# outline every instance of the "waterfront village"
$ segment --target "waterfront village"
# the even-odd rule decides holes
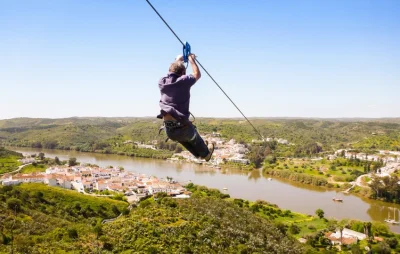
[[[213,132],[212,134],[205,135],[204,139],[211,143],[215,144],[215,148],[212,159],[208,163],[195,157],[189,152],[185,150],[179,153],[174,154],[169,160],[172,161],[182,161],[192,162],[198,164],[205,164],[212,167],[221,168],[218,166],[226,162],[230,162],[247,165],[251,162],[246,158],[246,155],[249,151],[245,144],[238,143],[233,139],[226,141],[222,138],[220,133]],[[275,140],[277,143],[285,145],[292,145],[287,140],[280,138],[267,138],[264,140],[268,142]],[[263,142],[256,140],[252,140],[252,143]],[[139,148],[141,146],[146,146],[146,145],[139,144]]]
[[[129,203],[138,202],[141,198],[161,192],[166,193],[174,198],[190,198],[190,193],[181,184],[169,177],[159,179],[155,176],[149,176],[126,171],[122,168],[112,166],[105,168],[81,163],[81,165],[75,166],[49,166],[44,172],[40,173],[23,174],[16,172],[3,175],[0,179],[1,185],[14,185],[22,183],[42,183],[51,186],[55,186],[67,189],[73,189],[85,195],[104,196],[115,194],[123,194]],[[400,170],[400,152],[396,151],[379,151],[375,154],[366,154],[344,149],[340,149],[334,153],[325,157],[330,160],[341,157],[373,161],[382,160],[385,166],[377,170],[377,175],[382,177],[389,176],[396,170]],[[208,140],[215,143],[217,148],[213,160],[206,164],[219,169],[218,165],[227,161],[238,163],[248,164],[249,162],[245,157],[248,150],[244,144],[237,143],[232,139],[225,143],[216,132]],[[360,240],[366,239],[366,235],[346,228],[342,231],[330,232],[325,233],[325,238],[329,239],[333,245],[340,245],[344,244],[349,245]],[[200,164],[202,162],[195,158],[187,151],[184,151],[173,155],[170,161],[182,161],[192,162]],[[35,162],[35,158],[33,158],[28,154],[24,154],[24,158],[20,160],[23,166]],[[279,144],[292,145],[285,140],[279,139]],[[305,238],[299,238],[299,242],[306,242]],[[324,158],[318,157],[311,160],[321,160]],[[145,148],[155,149],[153,146]]]
[[[0,180],[3,185],[14,185],[22,183],[43,183],[52,186],[61,187],[67,189],[73,189],[88,195],[96,195],[91,193],[96,190],[98,194],[106,190],[110,193],[114,192],[124,194],[127,198],[128,202],[133,202],[138,201],[143,197],[161,192],[164,192],[176,198],[188,198],[186,190],[182,185],[170,178],[164,179],[160,179],[154,176],[147,176],[143,174],[138,174],[126,171],[121,168],[110,167],[106,168],[82,165],[78,166],[52,166],[47,168],[45,172],[41,173],[22,174],[18,173],[14,175],[10,174],[4,175]],[[35,159],[25,157],[24,162],[30,162]]]
[[[166,179],[159,179],[154,176],[148,176],[125,171],[114,167],[104,168],[88,166],[82,164],[79,166],[68,167],[64,166],[48,167],[44,173],[20,174],[5,174],[0,179],[3,185],[8,185],[17,184],[25,182],[38,182],[47,184],[51,186],[58,186],[69,189],[74,189],[87,195],[86,191],[96,191],[100,192],[105,190],[123,193],[132,201],[137,200],[146,195],[152,195],[159,192],[166,192],[167,194],[179,197],[186,197],[184,187],[180,184],[170,178]],[[209,142],[213,142],[216,148],[212,158],[209,162],[196,158],[186,150],[175,154],[167,160],[174,162],[179,162],[183,161],[206,165],[215,168],[220,169],[219,165],[228,162],[247,164],[251,162],[245,157],[249,150],[245,144],[237,143],[233,138],[228,141],[223,139],[219,133],[214,132],[203,137]],[[339,157],[352,158],[363,160],[375,161],[382,160],[385,166],[377,170],[376,175],[381,177],[388,176],[398,170],[400,170],[400,151],[379,151],[375,154],[367,154],[345,149],[341,149],[325,157],[331,161]],[[264,141],[274,141],[283,145],[294,145],[283,138],[266,138]],[[125,144],[134,143],[141,148],[156,149],[154,145],[144,144],[127,140]],[[26,153],[21,161],[22,165],[29,164],[36,160]],[[323,160],[322,156],[310,160]],[[252,140],[252,143],[258,143],[263,141],[257,140]]]
[[[143,174],[138,174],[113,167],[103,168],[82,164],[79,166],[53,166],[48,168],[42,173],[20,174],[5,174],[0,179],[3,185],[11,185],[30,182],[43,183],[53,186],[57,186],[69,189],[74,189],[84,194],[88,194],[94,191],[99,192],[106,190],[113,192],[121,193],[128,197],[128,201],[137,201],[142,197],[155,194],[159,192],[164,192],[172,196],[179,197],[190,197],[183,186],[170,178],[164,179],[159,179],[154,176],[147,176]],[[244,144],[237,143],[232,139],[226,142],[221,137],[220,133],[213,133],[206,137],[209,142],[213,142],[216,146],[212,160],[207,163],[192,156],[188,151],[183,151],[175,154],[167,160],[177,162],[184,161],[207,165],[219,169],[219,165],[228,161],[236,163],[249,164],[249,160],[245,157],[249,151]],[[359,153],[351,150],[341,149],[334,153],[325,157],[330,160],[334,160],[338,157],[353,158],[372,161],[382,160],[385,166],[379,169],[376,173],[379,177],[389,176],[396,171],[400,169],[400,151],[380,151],[376,154],[371,154]],[[32,163],[36,160],[31,158],[29,154],[25,154],[23,159],[19,160],[24,165]],[[281,139],[273,139],[279,143],[286,145],[292,145],[287,140]],[[147,147],[145,148],[156,149],[151,145],[137,144]],[[321,160],[324,158],[320,157],[311,160]],[[269,137],[266,141],[272,141]],[[253,143],[261,141],[253,140]]]
[[[69,167],[65,166],[55,166],[47,168],[44,173],[19,174],[5,174],[0,180],[3,185],[13,185],[21,183],[43,183],[52,186],[57,186],[68,189],[74,189],[84,194],[89,194],[94,191],[99,192],[107,190],[114,192],[122,193],[127,197],[128,201],[138,201],[142,197],[149,195],[153,195],[159,192],[164,192],[176,198],[187,198],[189,194],[182,185],[170,178],[164,179],[159,179],[154,176],[147,176],[143,174],[137,174],[113,167],[104,168],[89,166],[82,164],[78,166]],[[212,160],[207,165],[213,167],[219,168],[218,165],[227,161],[244,164],[251,163],[245,157],[249,151],[244,144],[237,143],[232,139],[226,142],[221,137],[220,133],[213,133],[205,137],[209,142],[213,142],[216,146]],[[200,160],[191,155],[187,150],[173,155],[168,161],[180,161],[193,162],[199,164],[207,164],[202,160]],[[154,145],[143,144],[128,140],[124,144],[135,143],[139,148],[156,149]],[[36,160],[28,154],[24,154],[24,158],[19,161],[24,165],[32,163]],[[287,144],[287,140],[277,139],[278,142]]]

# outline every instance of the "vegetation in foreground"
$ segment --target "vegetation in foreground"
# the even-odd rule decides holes
[[[116,217],[127,208],[128,204],[125,202],[113,200],[106,198],[98,198],[84,195],[75,191],[52,187],[41,184],[23,184],[16,186],[6,186],[0,187],[0,238],[0,253],[45,253],[53,253],[62,250],[66,253],[82,252],[87,254],[97,247],[94,244],[103,219]]]
[[[90,253],[94,251],[98,253],[182,253],[333,253],[338,251],[323,237],[325,232],[347,227],[359,232],[366,232],[371,237],[351,246],[343,246],[343,250],[353,253],[364,253],[360,250],[369,245],[377,253],[393,253],[400,250],[398,246],[399,236],[391,233],[386,225],[381,223],[367,223],[347,220],[337,221],[325,219],[323,211],[318,209],[315,216],[306,215],[280,209],[276,206],[263,201],[251,202],[240,199],[233,199],[217,190],[191,184],[186,187],[193,193],[191,199],[173,199],[160,192],[155,198],[145,199],[128,211],[126,202],[88,196],[76,192],[40,184],[23,184],[16,186],[8,186],[0,187],[0,220],[2,227],[0,233],[0,253],[35,253]],[[103,219],[120,216],[113,222],[102,224]],[[302,245],[295,239],[301,237],[307,239],[307,244]],[[378,243],[373,237],[376,236],[384,237],[384,242]]]
[[[211,196],[183,200],[179,200],[161,196],[156,202],[153,198],[142,201],[139,206],[130,211],[126,209],[128,203],[102,198],[91,197],[76,192],[38,184],[24,184],[16,186],[6,186],[0,188],[0,220],[2,227],[0,233],[0,253],[8,253],[13,251],[17,253],[54,253],[62,251],[64,253],[90,253],[94,251],[98,253],[122,253],[126,251],[138,253],[203,253],[207,251],[211,253],[223,252],[228,253],[247,252],[302,253],[302,247],[295,239],[279,232],[274,222],[267,220],[255,215],[249,210],[237,207],[234,203],[225,201],[221,197]],[[113,222],[102,224],[101,219],[116,217],[122,212],[123,216]]]
[[[138,207],[134,208],[128,217],[124,217],[104,226],[104,235],[99,239],[106,241],[106,245],[112,248],[114,252],[121,253],[128,250],[132,250],[136,253],[303,253],[304,249],[295,239],[280,230],[275,222],[258,216],[248,209],[238,206],[232,202],[225,200],[228,196],[216,190],[211,190],[202,187],[192,198],[180,200],[167,197],[159,194],[156,199],[151,198],[141,202]],[[191,190],[197,186],[189,186]]]
[[[323,210],[317,209],[314,216],[302,214],[286,210],[281,209],[275,205],[259,200],[255,202],[251,202],[241,199],[235,199],[227,198],[226,194],[222,194],[219,190],[205,188],[207,187],[190,184],[186,187],[193,192],[192,196],[201,198],[216,197],[232,203],[239,207],[250,211],[257,216],[276,223],[278,230],[286,235],[297,238],[305,238],[307,242],[303,249],[304,253],[334,253],[339,252],[337,248],[332,246],[330,242],[324,237],[326,232],[334,232],[339,229],[347,228],[361,233],[365,233],[368,237],[366,240],[360,241],[356,244],[341,247],[343,252],[350,251],[350,253],[362,253],[366,246],[375,251],[372,253],[398,253],[400,250],[398,243],[400,240],[400,236],[391,232],[386,224],[379,222],[363,222],[355,220],[343,220],[325,219]],[[384,239],[384,242],[377,241],[374,237],[380,237]]]

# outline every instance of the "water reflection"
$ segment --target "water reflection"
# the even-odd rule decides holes
[[[326,216],[341,219],[347,218],[368,221],[372,220],[379,221],[384,221],[391,212],[390,208],[400,209],[400,205],[393,204],[362,198],[352,195],[341,195],[340,197],[344,199],[343,203],[333,202],[332,198],[338,195],[336,191],[289,181],[284,179],[279,179],[275,178],[270,181],[262,175],[259,170],[247,171],[243,171],[231,169],[218,170],[209,167],[186,163],[173,163],[168,161],[136,158],[116,155],[84,153],[73,151],[68,151],[22,148],[14,148],[16,151],[33,153],[44,152],[48,158],[57,156],[62,160],[67,160],[71,157],[75,157],[78,161],[105,166],[111,165],[116,166],[121,166],[130,171],[152,175],[162,178],[169,176],[181,182],[186,182],[190,180],[197,184],[219,189],[222,191],[224,187],[228,188],[227,192],[233,197],[251,200],[261,199],[277,205],[281,208],[312,215],[314,215],[316,210],[320,208],[324,210]],[[400,232],[400,226],[391,226],[391,229],[396,232]]]
[[[255,184],[260,177],[261,179],[261,171],[256,169],[253,170],[248,173],[248,180],[252,180]]]

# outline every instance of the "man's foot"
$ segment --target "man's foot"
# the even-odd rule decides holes
[[[207,140],[206,142],[209,152],[209,154],[204,158],[206,162],[207,161],[208,162],[211,158],[214,150],[214,146],[211,142],[211,144],[208,144]]]

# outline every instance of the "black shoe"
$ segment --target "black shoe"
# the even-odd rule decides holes
[[[214,150],[214,146],[211,142],[211,144],[208,144],[207,140],[206,142],[209,152],[209,154],[204,158],[206,162],[207,161],[208,162],[211,158]]]

